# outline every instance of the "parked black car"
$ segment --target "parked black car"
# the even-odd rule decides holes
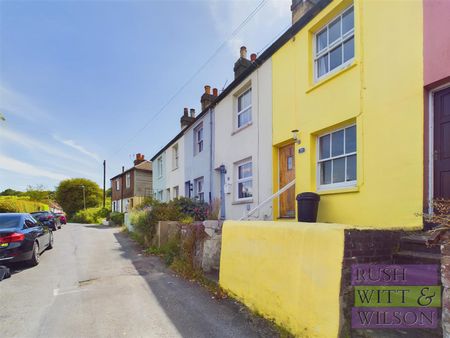
[[[53,214],[52,212],[46,211],[40,211],[38,212],[34,212],[30,214],[34,217],[34,218],[50,228],[54,231],[58,230],[56,229],[61,229],[61,223],[58,217]]]
[[[2,213],[0,216],[0,263],[9,263],[13,262],[26,261],[32,266],[39,264],[40,255],[44,250],[53,248],[53,234],[49,227],[34,219],[30,214],[20,213]]]

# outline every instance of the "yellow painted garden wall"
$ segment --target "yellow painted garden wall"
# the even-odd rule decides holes
[[[422,210],[423,178],[423,112],[422,1],[393,1],[363,0],[354,2],[355,18],[355,61],[346,68],[316,83],[313,77],[313,34],[353,2],[335,0],[279,50],[273,56],[273,135],[274,157],[274,191],[278,190],[278,178],[277,147],[291,140],[291,129],[299,129],[302,144],[295,148],[304,147],[306,151],[302,154],[296,153],[296,194],[306,191],[317,191],[316,175],[316,135],[353,123],[357,125],[357,185],[351,188],[322,192],[319,210],[318,221],[369,226],[382,228],[401,225],[405,228],[416,228],[422,225],[421,218],[414,215]],[[277,215],[278,201],[274,201],[274,210]]]
[[[340,225],[257,221],[251,222],[226,221],[223,228],[220,270],[220,285],[225,289],[252,309],[267,318],[273,319],[279,324],[298,336],[313,337],[337,337],[339,330],[339,297],[344,246],[344,226]]]

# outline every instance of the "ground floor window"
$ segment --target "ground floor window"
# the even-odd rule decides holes
[[[173,186],[173,198],[178,198],[179,196],[179,186],[175,186],[174,188]]]
[[[170,195],[170,188],[167,188],[166,191],[166,201],[170,201],[171,196]]]
[[[199,201],[204,202],[204,178],[202,177],[198,178],[194,181],[195,187],[194,185],[195,190],[194,195],[195,193],[195,196]]]
[[[240,200],[252,198],[252,183],[253,179],[252,174],[252,160],[248,160],[238,163],[236,166],[236,173],[237,181],[236,188],[237,186],[236,195],[236,200]]]
[[[317,141],[318,155],[317,167],[318,175],[318,185],[319,189],[326,189],[343,187],[347,186],[356,185],[357,175],[357,164],[356,160],[357,156],[356,145],[356,124],[348,127],[336,130],[332,132],[319,136]]]

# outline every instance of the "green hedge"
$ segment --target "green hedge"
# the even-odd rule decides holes
[[[97,208],[88,208],[85,210],[81,210],[75,213],[76,214],[71,217],[71,222],[87,224],[97,224],[101,223],[103,219],[107,218],[108,216],[109,210],[105,209],[99,207]]]
[[[115,225],[123,225],[124,223],[124,215],[123,213],[115,212],[111,212],[109,218],[114,224]]]
[[[5,196],[0,196],[0,212],[9,212],[28,213],[45,210],[49,210],[49,206],[46,204],[34,201],[29,200],[29,197]]]

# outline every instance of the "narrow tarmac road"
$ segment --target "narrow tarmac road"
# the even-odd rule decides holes
[[[229,337],[273,337],[279,335],[273,328],[250,316],[231,300],[216,300],[203,288],[175,276],[166,269],[157,257],[141,255],[137,246],[124,234],[113,228],[68,223],[55,233],[55,248],[43,253],[39,266],[32,268],[16,265],[12,277],[0,282],[0,337],[6,338],[15,337],[23,338],[32,337],[60,338],[71,337]]]

